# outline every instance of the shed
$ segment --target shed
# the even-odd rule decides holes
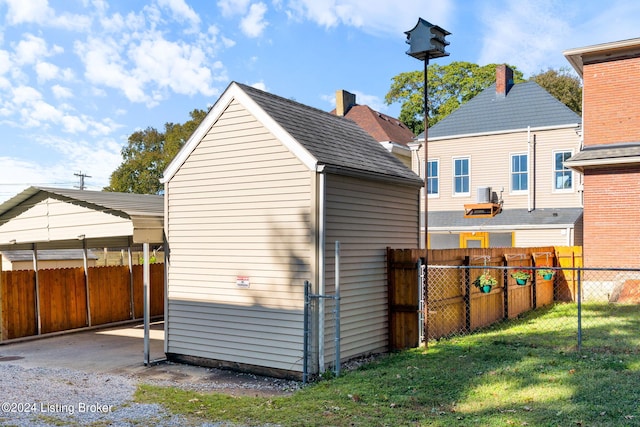
[[[302,377],[306,358],[310,375],[330,368],[336,355],[334,302],[320,298],[311,303],[309,346],[305,349],[304,306],[304,281],[310,281],[314,295],[330,296],[335,293],[334,242],[340,241],[340,360],[388,350],[388,306],[385,247],[417,247],[419,235],[419,193],[423,181],[352,121],[245,85],[232,82],[165,171],[165,232],[168,246],[167,281],[166,350],[170,359],[290,377]]]

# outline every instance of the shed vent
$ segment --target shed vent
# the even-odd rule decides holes
[[[478,187],[477,190],[477,203],[491,203],[491,187]]]

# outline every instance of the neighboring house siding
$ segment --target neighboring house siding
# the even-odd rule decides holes
[[[640,134],[640,102],[640,87],[637,83],[640,66],[640,58],[621,59],[584,65],[583,80],[584,130],[584,140],[585,146],[631,142],[638,143]]]
[[[622,267],[637,266],[640,258],[640,246],[638,242],[638,205],[637,198],[640,193],[640,166],[625,165],[617,168],[612,167],[605,169],[590,169],[585,171],[585,200],[584,221],[586,225],[584,229],[584,264],[593,267]]]
[[[569,246],[573,244],[573,230],[561,229],[533,229],[529,230],[517,230],[515,233],[515,247],[537,247],[550,246]]]
[[[572,172],[573,185],[571,189],[558,191],[554,187],[554,153],[558,151],[568,151],[575,152],[579,150],[580,138],[576,132],[578,128],[532,131],[530,136],[532,143],[531,157],[529,161],[530,186],[528,192],[511,191],[511,156],[515,154],[528,154],[528,138],[527,131],[470,137],[429,140],[429,159],[439,161],[439,195],[429,198],[429,210],[448,211],[458,210],[462,212],[464,204],[475,203],[477,199],[477,188],[490,186],[498,198],[503,187],[504,209],[519,209],[528,207],[530,193],[535,184],[535,191],[531,196],[535,208],[581,207],[580,175]],[[454,158],[468,157],[470,161],[470,187],[468,196],[454,195]],[[424,160],[424,147],[419,150],[419,157]]]
[[[73,227],[86,230],[86,238],[105,237],[132,235],[133,231],[131,220],[114,215],[104,213],[68,202],[64,202],[53,198],[47,198],[38,202],[32,207],[9,221],[0,227],[0,236],[11,239],[14,232],[19,232],[22,240],[42,241],[44,236],[50,241],[66,238],[69,229]]]
[[[302,371],[303,309],[303,280],[313,280],[310,276],[313,255],[311,230],[311,190],[312,173],[241,106],[234,102],[227,109],[167,184],[168,210],[167,232],[170,245],[170,264],[168,270],[168,319],[167,352],[293,371]],[[237,276],[249,277],[249,288],[237,287]]]
[[[401,248],[412,248],[418,246],[418,189],[405,186],[333,175],[328,175],[326,195],[326,294],[333,295],[335,291],[335,268],[334,257],[335,241],[339,239],[341,247],[340,267],[341,321],[341,359],[347,359],[362,354],[387,351],[388,342],[388,309],[386,267],[386,247]],[[327,299],[325,337],[325,363],[332,363],[335,357],[334,334],[334,303]]]

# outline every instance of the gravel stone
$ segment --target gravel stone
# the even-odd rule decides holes
[[[133,402],[133,395],[139,382],[190,389],[202,392],[212,391],[267,394],[287,394],[300,387],[298,382],[265,378],[246,374],[229,373],[210,369],[202,379],[194,382],[177,379],[160,379],[135,375],[91,373],[62,368],[30,368],[9,364],[0,364],[0,426],[16,426],[43,427],[68,425],[143,426],[180,426],[231,427],[235,424],[221,423],[197,423],[178,415],[172,415],[158,404],[141,404]],[[225,382],[211,381],[212,376],[221,375],[230,380]],[[167,366],[174,369],[181,367]]]

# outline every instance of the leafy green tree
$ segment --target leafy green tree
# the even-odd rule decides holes
[[[550,68],[546,71],[531,76],[530,80],[534,81],[546,90],[553,96],[572,110],[581,116],[582,110],[582,86],[580,78],[571,71],[568,67],[562,67],[558,71]]]
[[[163,133],[152,127],[135,132],[129,136],[127,145],[121,151],[123,161],[117,169],[111,174],[109,186],[104,188],[105,191],[126,192],[144,194],[159,194],[162,190],[160,179],[164,170],[205,117],[207,113],[203,110],[195,109],[190,114],[191,119],[183,124],[165,123]]]
[[[441,66],[435,63],[429,65],[427,71],[429,126],[433,125],[495,82],[497,64],[490,64],[483,66],[468,62],[456,61],[447,65]],[[399,119],[405,123],[416,135],[424,131],[424,71],[413,71],[399,74],[393,78],[389,92],[385,95],[385,102],[389,105],[396,102],[402,103]],[[514,83],[524,82],[523,75],[515,66],[509,65],[514,73]]]

